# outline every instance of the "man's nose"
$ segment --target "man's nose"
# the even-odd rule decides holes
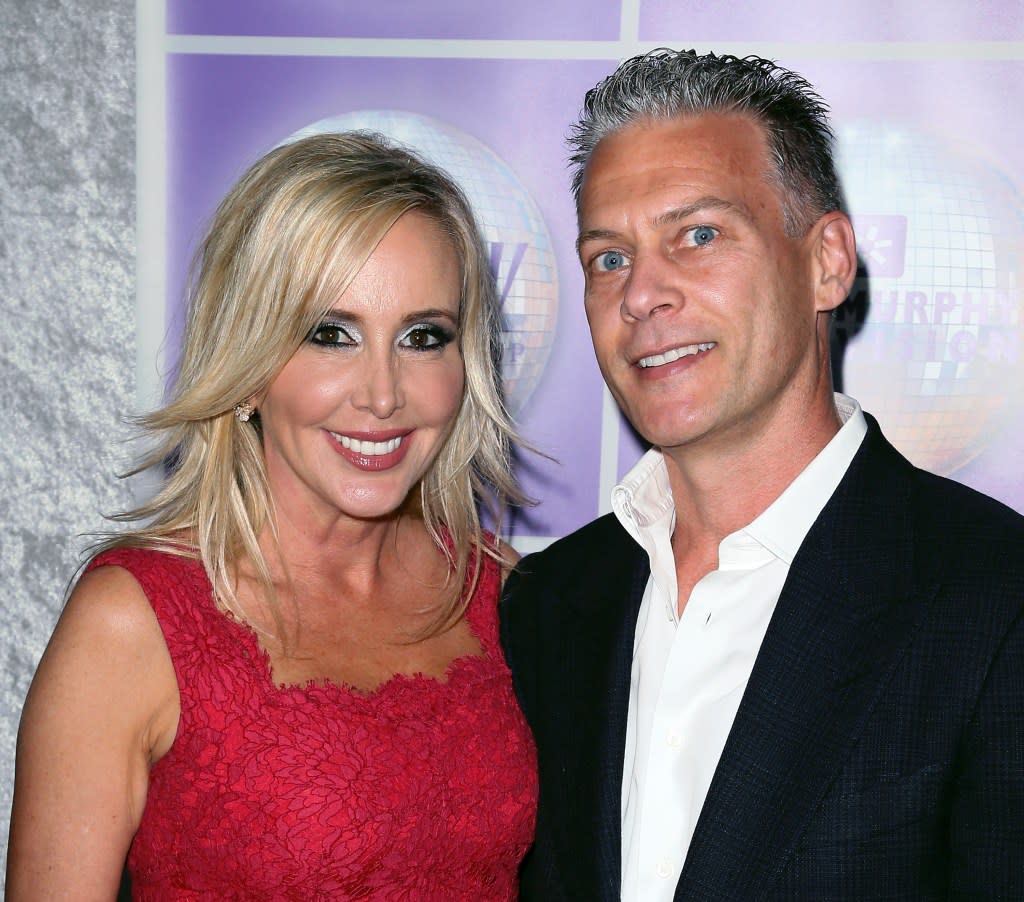
[[[651,251],[641,254],[637,254],[632,263],[621,301],[621,310],[624,319],[640,320],[670,312],[682,305],[684,299],[681,276],[678,266],[672,259],[662,252]]]

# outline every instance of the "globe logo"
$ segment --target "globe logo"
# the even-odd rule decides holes
[[[506,402],[513,416],[522,410],[544,371],[553,339],[557,313],[558,283],[556,265],[548,233],[538,207],[509,166],[479,140],[439,120],[408,112],[388,110],[362,110],[320,120],[293,134],[287,141],[318,133],[352,130],[372,130],[411,148],[452,175],[465,192],[474,209],[490,253],[490,261],[503,311],[503,377]]]
[[[859,259],[866,273],[854,286],[850,304],[838,312],[835,326],[850,339],[841,365],[844,388],[876,416],[889,438],[915,464],[942,474],[951,474],[982,451],[1009,421],[1010,409],[1021,384],[1022,302],[1020,290],[1021,253],[1024,248],[1020,198],[1011,181],[992,167],[934,137],[876,123],[860,123],[838,130],[839,168],[857,235]]]

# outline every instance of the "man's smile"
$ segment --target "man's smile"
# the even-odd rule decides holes
[[[716,342],[702,342],[672,348],[664,352],[645,357],[638,360],[636,365],[642,368],[649,368],[662,366],[687,356],[691,356],[715,348]]]

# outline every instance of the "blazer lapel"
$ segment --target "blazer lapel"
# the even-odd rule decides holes
[[[885,442],[872,419],[868,436],[841,484],[808,535],[793,564],[767,632],[703,808],[677,888],[676,902],[710,898],[748,902],[762,898],[794,849],[808,819],[837,774],[900,653],[910,640],[916,608],[899,603],[911,578],[910,507],[900,470],[910,466]]]

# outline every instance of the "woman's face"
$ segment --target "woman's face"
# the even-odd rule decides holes
[[[339,518],[374,519],[394,513],[432,465],[456,418],[463,398],[464,374],[458,331],[461,276],[459,264],[451,242],[434,220],[412,211],[396,221],[332,309],[256,401],[260,413],[268,480],[279,516],[311,517],[326,527]]]

